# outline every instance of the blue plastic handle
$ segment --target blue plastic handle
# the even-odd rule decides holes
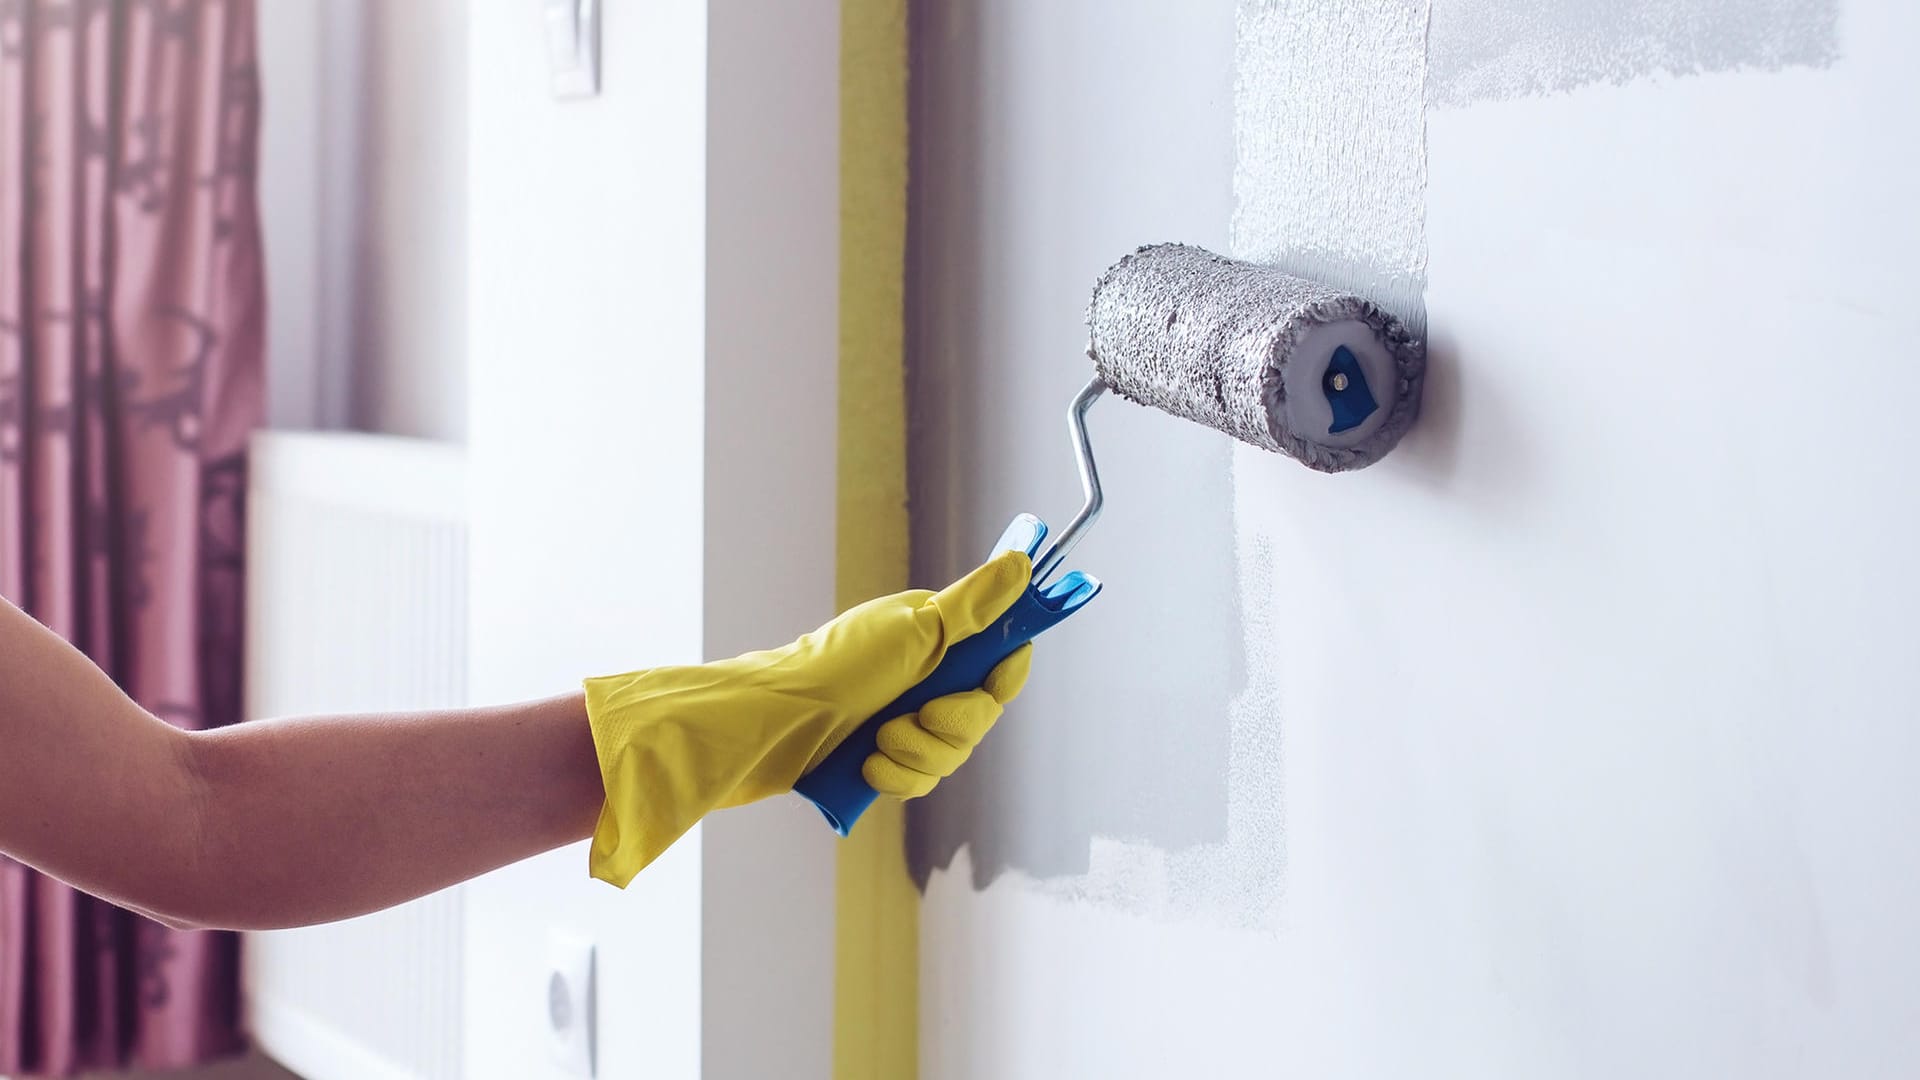
[[[815,804],[838,834],[845,837],[878,796],[861,775],[865,760],[877,750],[877,731],[886,720],[916,712],[936,698],[980,688],[993,669],[1027,642],[1076,612],[1101,590],[1099,581],[1076,571],[1043,588],[1030,585],[1008,610],[987,629],[952,646],[936,669],[925,679],[867,720],[816,768],[801,779],[794,790]],[[1035,554],[1046,527],[1036,519],[1024,514],[1008,530],[1007,537],[1021,536],[1030,556]]]

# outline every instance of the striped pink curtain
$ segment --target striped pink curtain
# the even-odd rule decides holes
[[[253,0],[0,0],[0,592],[85,651],[150,711],[185,727],[217,726],[239,720],[244,440],[262,416],[263,279],[255,189],[258,111]],[[237,941],[232,935],[172,932],[0,860],[0,1075],[47,1076],[100,1067],[192,1065],[238,1051]]]

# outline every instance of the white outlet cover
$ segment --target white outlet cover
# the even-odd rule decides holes
[[[595,1075],[594,1048],[596,1002],[595,985],[595,948],[591,941],[557,930],[550,936],[546,986],[542,996],[552,1058],[568,1075],[591,1078]]]

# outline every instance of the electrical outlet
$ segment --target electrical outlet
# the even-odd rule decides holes
[[[548,972],[545,1000],[552,1058],[568,1075],[591,1078],[595,1075],[595,948],[590,941],[557,930],[550,936]]]

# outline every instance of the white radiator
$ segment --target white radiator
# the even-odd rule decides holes
[[[447,444],[351,434],[267,433],[255,438],[251,462],[248,564],[247,715],[252,718],[455,706],[466,696],[467,568],[466,477],[462,451]],[[321,928],[248,935],[245,944],[246,999],[253,1036],[267,1054],[309,1080],[452,1080],[461,1076],[463,900],[455,889],[373,916]]]

